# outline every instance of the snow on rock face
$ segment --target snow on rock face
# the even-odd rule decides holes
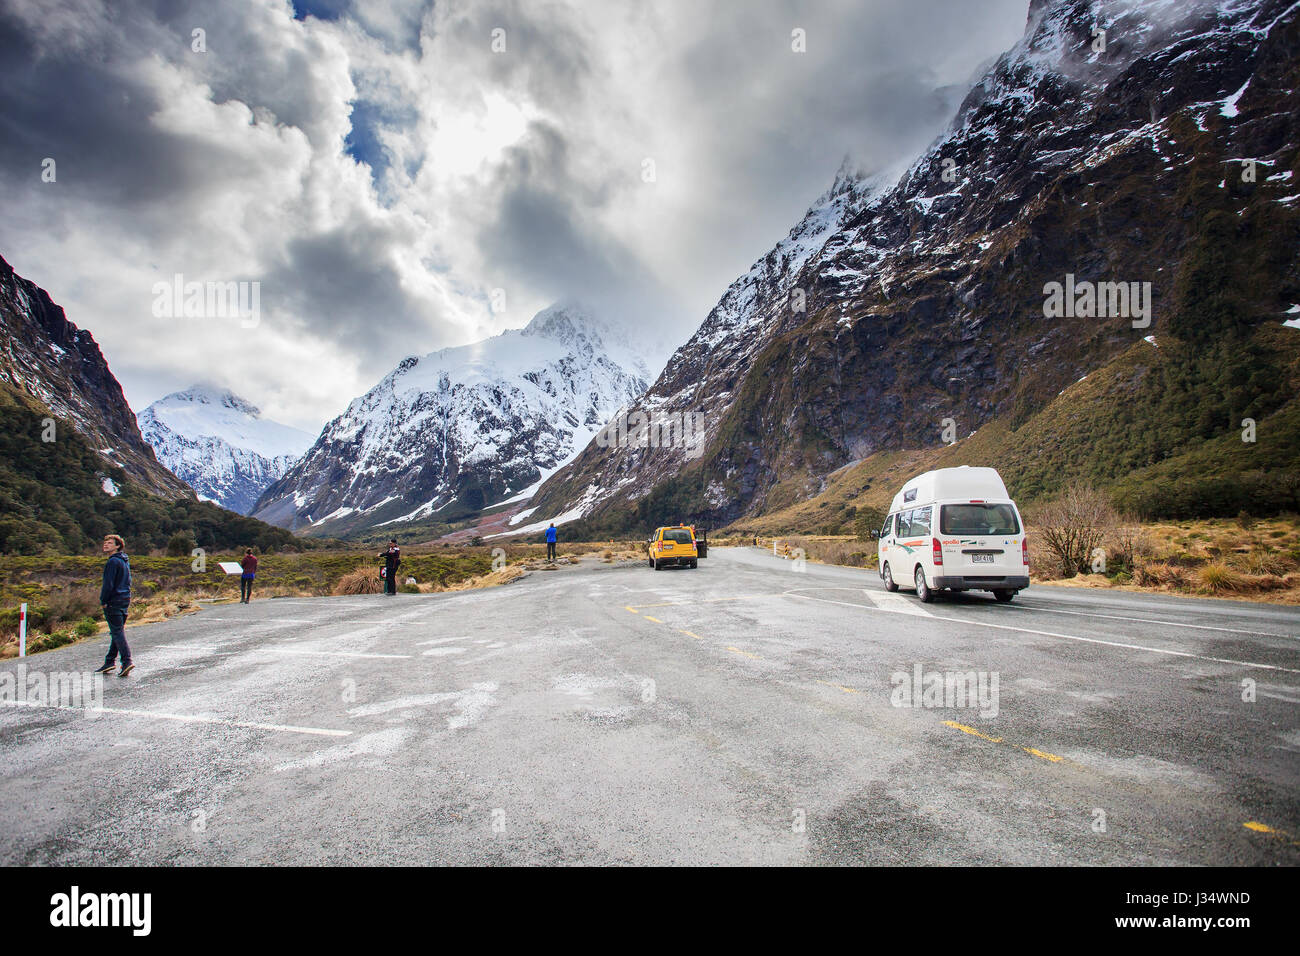
[[[403,359],[395,369],[326,427],[312,449],[261,497],[253,514],[281,526],[302,528],[312,514],[324,534],[423,519],[436,513],[469,513],[512,497],[515,490],[537,484],[578,453],[619,408],[642,394],[650,373],[632,345],[619,332],[572,304],[559,304],[538,313],[527,326],[476,343]]]
[[[259,410],[228,390],[204,386],[195,386],[184,391],[173,393],[151,404],[137,416],[143,437],[154,449],[159,461],[192,486],[200,497],[242,514],[248,513],[266,487],[281,476],[313,444],[311,434],[261,417]]]
[[[686,487],[683,474],[693,467],[682,448],[590,447],[541,486],[531,501],[538,515],[604,515],[675,481],[671,498],[702,520],[724,523],[763,510],[768,492],[796,481],[811,495],[827,472],[884,448],[913,447],[947,414],[977,425],[1011,409],[1018,389],[1051,395],[1132,342],[1132,328],[1045,326],[1040,322],[1043,284],[1071,273],[1154,280],[1158,297],[1169,298],[1168,276],[1195,224],[1187,225],[1175,198],[1198,149],[1284,164],[1294,146],[1286,23],[1300,8],[1293,0],[1031,0],[1025,34],[974,83],[947,131],[900,175],[864,176],[847,165],[789,234],[731,286],[631,412],[702,414],[707,443],[691,487],[719,488],[702,495]],[[1204,139],[1182,135],[1189,125],[1210,131]],[[1086,356],[1074,345],[1093,343]]]

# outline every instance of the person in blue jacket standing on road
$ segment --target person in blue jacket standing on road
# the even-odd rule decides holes
[[[131,578],[129,561],[125,552],[124,540],[120,535],[110,534],[105,537],[102,547],[103,553],[110,555],[104,569],[100,598],[100,602],[110,630],[111,644],[104,663],[95,673],[106,674],[112,671],[120,653],[121,665],[119,677],[126,677],[134,668],[129,647],[125,638],[124,627],[128,614],[131,592]]]
[[[548,528],[546,532],[547,552],[547,559],[551,561],[555,560],[556,554],[557,530],[553,522]]]

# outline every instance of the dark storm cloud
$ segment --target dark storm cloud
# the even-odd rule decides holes
[[[570,148],[561,130],[549,124],[534,123],[520,144],[508,150],[491,186],[497,193],[496,216],[485,224],[478,237],[479,249],[495,275],[506,276],[552,299],[575,298],[630,323],[652,315],[659,319],[681,316],[686,311],[677,296],[646,270],[638,256],[609,233],[597,215],[632,181],[625,171],[619,184],[614,171],[607,170],[608,179],[589,178],[572,167]]]
[[[971,68],[1010,45],[1023,25],[1028,0],[820,0],[816,3],[661,0],[633,5],[581,3],[298,0],[290,6],[204,0],[0,0],[0,185],[9,204],[0,226],[0,253],[21,252],[30,271],[79,294],[109,343],[128,347],[143,335],[133,312],[152,278],[261,278],[264,308],[296,334],[265,353],[268,365],[305,338],[340,352],[356,374],[335,367],[336,388],[364,388],[403,355],[463,342],[484,319],[484,291],[497,285],[530,308],[570,296],[594,304],[615,321],[669,323],[684,341],[731,281],[790,229],[849,153],[872,170],[899,166],[942,130],[964,92]],[[435,133],[443,127],[494,143],[477,164]],[[508,123],[517,108],[523,135],[501,145],[490,135]],[[192,346],[179,335],[169,344],[168,360],[183,365]],[[58,161],[58,188],[39,183],[45,156]],[[310,370],[287,368],[305,392],[322,388]],[[640,163],[658,159],[659,186],[640,182]],[[807,53],[793,53],[790,32],[807,30]],[[194,28],[205,29],[206,55],[190,50]],[[506,53],[492,53],[492,30],[505,29]],[[126,373],[145,381],[142,351]],[[234,275],[187,274],[221,267]]]
[[[280,309],[297,318],[313,335],[327,338],[360,358],[368,376],[377,377],[390,369],[394,353],[428,352],[427,343],[449,340],[457,331],[448,324],[426,322],[403,287],[403,277],[393,264],[393,253],[413,238],[393,228],[377,224],[355,224],[325,233],[295,238],[287,243],[283,261],[260,276],[263,309]]]

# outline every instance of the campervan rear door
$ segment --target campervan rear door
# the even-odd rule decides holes
[[[944,574],[974,576],[1000,576],[1025,574],[1020,546],[1024,531],[1018,512],[1011,501],[992,502],[972,500],[946,502],[940,505],[937,525],[944,555]]]

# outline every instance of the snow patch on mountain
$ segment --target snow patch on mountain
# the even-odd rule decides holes
[[[643,353],[622,329],[592,317],[581,305],[566,301],[539,312],[526,326],[476,343],[403,359],[396,368],[324,429],[316,444],[282,480],[267,490],[256,510],[257,517],[288,527],[301,527],[311,514],[322,515],[311,524],[330,533],[417,521],[451,509],[465,514],[521,497],[579,453],[618,410],[642,394],[652,376]]]
[[[137,417],[143,436],[154,449],[159,461],[194,488],[199,497],[241,514],[249,512],[265,488],[281,476],[312,445],[313,435],[262,417],[258,409],[229,390],[199,385],[165,396],[144,409]]]

